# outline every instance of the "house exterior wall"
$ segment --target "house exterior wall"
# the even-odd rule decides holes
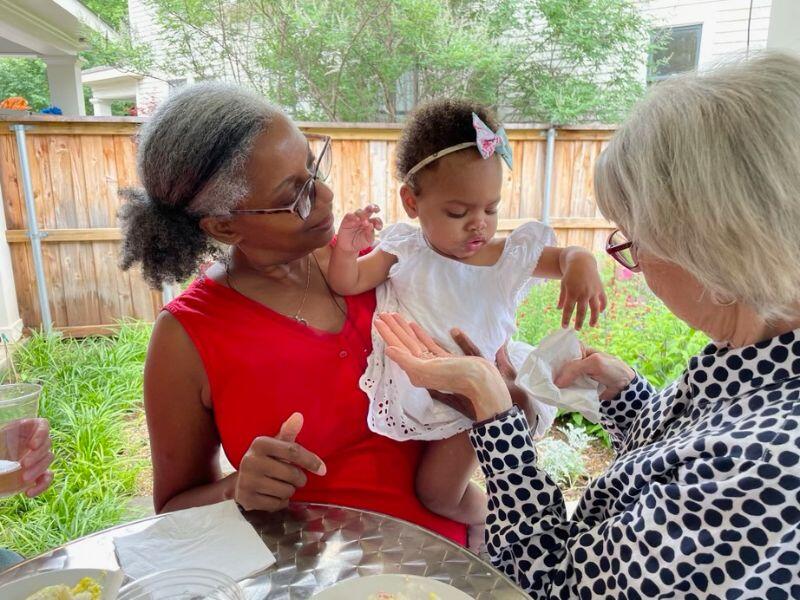
[[[751,0],[638,0],[641,10],[654,19],[654,25],[658,27],[671,27],[702,24],[702,32],[699,51],[698,68],[703,71],[722,61],[744,55],[748,46],[748,24],[750,20]],[[752,0],[752,20],[749,27],[750,33],[750,51],[766,48],[770,19],[770,13],[773,0]]]

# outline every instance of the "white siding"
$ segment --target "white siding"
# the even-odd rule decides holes
[[[157,63],[163,63],[165,58],[165,50],[159,35],[160,30],[154,19],[152,11],[146,4],[146,0],[128,0],[128,10],[132,36],[138,43],[146,43],[151,47]],[[174,74],[154,73],[159,78],[145,77],[138,83],[136,103],[140,115],[151,114],[155,107],[169,95],[169,87],[165,80],[174,78]]]
[[[699,58],[699,69],[706,69],[721,61],[745,54],[747,49],[748,27],[751,0],[637,0],[644,13],[653,17],[656,26],[668,27],[698,24],[703,24]],[[757,50],[766,47],[772,0],[752,0],[752,20],[750,24],[750,50]]]

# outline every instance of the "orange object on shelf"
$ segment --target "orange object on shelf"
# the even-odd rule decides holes
[[[4,109],[26,111],[31,109],[31,108],[26,99],[22,97],[17,96],[15,97],[10,97],[0,102],[0,108]]]

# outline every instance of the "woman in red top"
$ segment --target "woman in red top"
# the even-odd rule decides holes
[[[154,470],[154,503],[159,512],[235,499],[244,509],[280,510],[291,500],[331,503],[382,512],[411,521],[464,544],[466,527],[425,510],[414,495],[414,475],[423,447],[420,443],[399,443],[372,433],[366,426],[367,400],[357,385],[370,351],[374,293],[341,299],[332,293],[325,282],[333,233],[332,193],[322,180],[328,165],[327,142],[318,141],[316,157],[307,139],[290,119],[258,97],[235,87],[204,83],[184,90],[164,103],[140,133],[138,160],[143,190],[124,190],[128,201],[120,214],[124,229],[123,268],[139,262],[150,285],[187,280],[209,256],[228,246],[225,258],[213,263],[156,321],[145,366],[144,391]],[[237,472],[223,478],[217,461],[221,444]],[[453,465],[454,470],[474,468],[472,464]]]

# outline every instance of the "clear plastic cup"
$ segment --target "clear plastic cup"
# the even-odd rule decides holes
[[[212,570],[202,569],[176,569],[156,573],[129,583],[121,589],[117,600],[245,600],[242,590],[236,582],[226,575]]]
[[[39,397],[41,392],[41,385],[30,383],[15,383],[0,385],[0,425],[15,420],[29,418],[35,418],[38,414]]]
[[[42,386],[35,384],[8,384],[0,386],[0,498],[16,494],[25,488],[22,478],[22,469],[19,462],[26,450],[29,432],[29,428],[24,426],[24,420],[37,417],[38,411],[38,401]]]

